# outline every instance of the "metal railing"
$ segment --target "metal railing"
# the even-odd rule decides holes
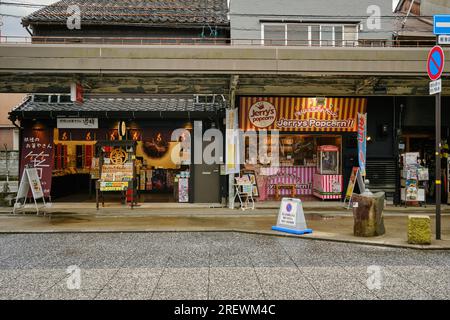
[[[435,45],[435,39],[410,40],[395,40],[375,39],[345,40],[338,41],[326,40],[287,40],[265,39],[241,39],[219,38],[175,38],[167,37],[163,38],[143,37],[79,37],[37,36],[30,37],[18,36],[0,36],[0,44],[69,44],[74,45],[78,44],[87,45],[167,45],[203,45],[226,46],[279,46],[284,47],[288,46],[295,47],[332,47],[336,48],[341,47],[414,47],[431,47]]]

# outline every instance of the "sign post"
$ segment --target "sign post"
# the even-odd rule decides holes
[[[435,172],[436,178],[435,176],[436,210],[436,240],[441,240],[441,192],[442,188],[441,161],[440,155],[441,151],[441,86],[439,82],[445,65],[445,56],[442,48],[438,45],[437,45],[431,49],[428,56],[427,65],[427,72],[429,77],[434,83],[430,83],[430,95],[436,94],[435,123],[436,132],[435,143]],[[450,34],[450,15],[436,15],[434,18],[434,33],[436,36]],[[435,41],[439,44],[439,36]],[[435,87],[435,91],[431,89]]]

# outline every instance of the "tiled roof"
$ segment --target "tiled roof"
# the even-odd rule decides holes
[[[410,14],[406,19],[406,14],[401,12],[394,14],[395,19],[393,25],[393,30],[396,35],[400,36],[434,38],[433,29],[433,22],[428,19],[423,17],[417,16]]]
[[[11,115],[21,115],[28,112],[54,112],[58,113],[69,112],[67,113],[76,112],[88,113],[105,112],[214,112],[220,109],[224,108],[225,104],[221,101],[211,104],[196,103],[195,99],[192,97],[184,97],[180,98],[176,97],[140,98],[86,98],[83,104],[73,103],[60,103],[38,102],[33,102],[31,98],[28,99],[11,111]]]
[[[65,24],[70,15],[67,11],[69,5],[79,5],[81,12],[81,23],[87,24],[140,25],[165,25],[169,24],[186,25],[201,25],[205,24],[218,25],[228,25],[228,20],[227,16],[228,10],[227,0],[113,0],[61,0],[54,4],[45,7],[22,19],[22,23],[26,26],[39,23],[54,24]]]

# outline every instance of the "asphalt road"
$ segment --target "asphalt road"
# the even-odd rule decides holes
[[[208,233],[140,233],[54,234],[0,234],[0,299],[450,299],[450,251],[422,251],[369,246],[238,233]]]

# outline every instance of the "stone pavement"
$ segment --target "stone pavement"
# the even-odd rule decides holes
[[[295,236],[273,231],[270,227],[276,223],[277,209],[259,209],[252,211],[231,210],[224,208],[213,208],[189,206],[181,208],[172,207],[162,208],[142,207],[132,210],[125,207],[107,207],[97,211],[91,207],[73,209],[58,207],[54,207],[48,211],[47,216],[31,214],[18,214],[14,216],[9,214],[0,214],[0,233],[57,232],[185,232],[228,231],[284,236],[299,237],[306,239],[324,240],[421,249],[450,249],[450,214],[444,214],[442,218],[442,240],[438,241],[434,240],[430,246],[410,245],[406,242],[407,236],[407,213],[423,213],[431,216],[433,228],[435,224],[433,215],[429,208],[388,208],[385,213],[386,234],[380,237],[366,238],[353,237],[353,219],[350,211],[335,207],[322,208],[305,206],[306,219],[309,227],[314,230],[313,234],[300,236]]]
[[[303,241],[299,239],[231,232],[173,233],[91,233],[0,234],[0,299],[229,299],[450,299],[450,255],[445,251],[422,251],[322,241]],[[80,288],[73,290],[69,289],[71,276],[66,272],[69,266],[80,267]]]

